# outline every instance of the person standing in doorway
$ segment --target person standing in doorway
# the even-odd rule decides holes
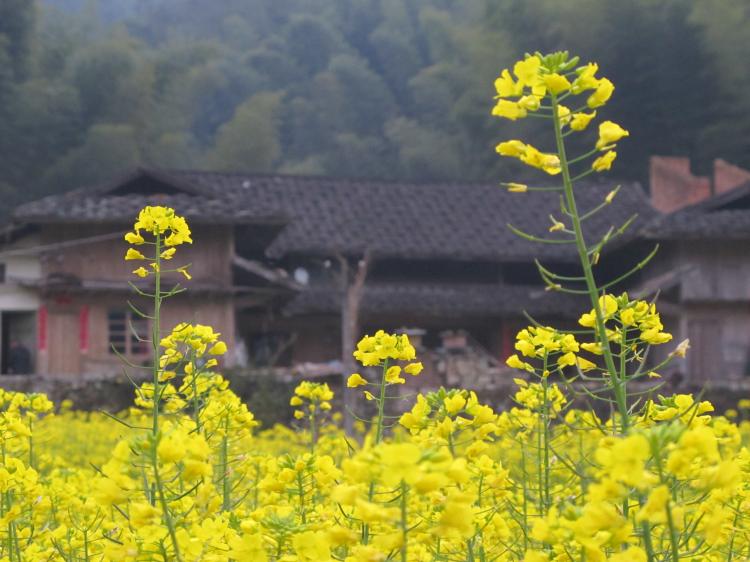
[[[31,359],[31,354],[28,348],[21,342],[15,339],[10,342],[10,348],[8,358],[8,370],[9,374],[29,374],[32,372]]]

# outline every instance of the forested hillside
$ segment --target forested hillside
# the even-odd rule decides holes
[[[175,0],[6,0],[0,3],[0,192],[5,209],[19,201],[102,180],[134,165],[415,179],[501,179],[517,173],[493,155],[495,140],[507,137],[508,125],[489,117],[497,71],[528,49],[569,49],[598,62],[619,88],[606,115],[629,128],[635,141],[622,143],[617,175],[643,179],[649,154],[687,154],[703,168],[716,156],[750,167],[750,9],[746,0],[634,0],[611,2],[584,0]]]

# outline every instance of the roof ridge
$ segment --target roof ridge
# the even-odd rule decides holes
[[[234,177],[248,179],[284,179],[339,183],[352,183],[391,186],[411,186],[418,187],[437,186],[452,187],[456,186],[467,187],[494,187],[503,182],[497,180],[412,180],[377,178],[360,178],[348,176],[270,173],[190,169],[165,169],[164,172],[170,174],[206,176]],[[598,177],[594,180],[585,181],[580,185],[596,185],[613,184],[637,186],[643,190],[641,183],[635,180],[626,180],[606,179]]]

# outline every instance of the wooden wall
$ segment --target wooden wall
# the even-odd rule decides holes
[[[737,304],[721,303],[686,303],[683,307],[680,328],[680,337],[691,339],[691,347],[683,364],[688,383],[699,385],[719,380],[738,380],[750,376],[750,303]]]
[[[687,384],[698,385],[741,380],[750,375],[750,254],[747,250],[747,244],[740,241],[678,241],[665,243],[652,265],[648,267],[644,278],[651,279],[673,273],[677,274],[678,292],[668,297],[662,296],[657,304],[667,330],[674,334],[674,342],[653,348],[650,359],[655,363],[664,358],[681,341],[689,337],[691,347],[686,358],[673,361],[668,370],[679,372]]]
[[[685,302],[691,301],[698,302],[750,302],[750,253],[746,242],[738,241],[723,241],[702,240],[694,241],[667,242],[663,244],[658,254],[646,270],[645,279],[675,271],[679,273],[680,291],[680,301]]]
[[[111,281],[133,279],[132,270],[139,266],[139,262],[122,260],[129,245],[119,235],[127,231],[128,225],[64,225],[55,224],[42,229],[41,238],[42,244],[52,244],[65,241],[76,240],[107,234],[119,234],[115,239],[82,244],[45,253],[42,257],[42,275],[46,276],[52,273],[70,274],[82,279],[104,280]],[[232,283],[231,266],[231,259],[233,251],[233,231],[229,225],[197,225],[192,227],[194,243],[180,246],[175,257],[171,262],[175,267],[190,263],[190,272],[196,282],[218,284],[228,287]]]
[[[127,310],[127,294],[113,295],[89,294],[84,296],[68,297],[53,297],[45,300],[46,336],[42,338],[44,349],[39,349],[39,372],[45,374],[77,376],[82,375],[114,375],[122,373],[122,362],[111,350],[109,339],[108,320],[109,310]],[[195,296],[178,296],[168,300],[164,306],[162,317],[162,331],[165,335],[180,321],[210,325],[221,334],[221,339],[226,342],[229,350],[223,361],[226,366],[232,366],[235,337],[234,308],[231,296],[218,296],[199,295]],[[149,364],[150,354],[129,354],[128,359],[136,364]]]

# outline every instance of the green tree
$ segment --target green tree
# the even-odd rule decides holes
[[[284,30],[285,43],[290,54],[294,59],[309,75],[313,75],[325,68],[332,56],[340,47],[340,39],[334,30],[324,21],[315,17],[294,15]]]
[[[173,169],[187,169],[192,168],[194,163],[198,157],[198,151],[195,140],[187,133],[181,132],[172,132],[162,134],[147,147],[144,161],[149,164],[160,168]]]
[[[34,0],[3,0],[0,4],[0,45],[7,53],[12,70],[16,79],[21,79],[26,75],[28,58],[30,53],[35,21],[36,6]]]
[[[14,162],[6,168],[6,180],[18,185],[28,185],[30,179],[38,173],[39,163],[47,163],[55,161],[60,155],[61,147],[76,146],[83,140],[81,110],[76,90],[67,84],[56,82],[51,83],[41,79],[33,79],[16,86],[14,95],[7,105],[8,113],[5,125],[12,134],[12,138],[1,158]]]
[[[95,155],[103,162],[101,176],[116,168],[115,160],[173,166],[272,169],[294,172],[429,179],[511,177],[513,165],[496,158],[490,149],[503,134],[487,111],[496,72],[526,51],[568,49],[599,61],[619,87],[606,116],[624,124],[642,141],[622,145],[620,174],[643,179],[649,155],[657,150],[689,155],[705,168],[717,156],[750,168],[750,97],[744,94],[750,87],[750,21],[745,0],[628,0],[623,2],[536,0],[274,0],[127,0],[118,4],[99,0],[6,0],[0,3],[0,183],[28,186],[19,197],[61,189],[96,177],[84,155]],[[277,92],[277,102],[267,101],[266,92]],[[525,121],[520,127],[533,129],[537,124]]]
[[[352,133],[341,133],[334,137],[333,148],[325,154],[325,170],[327,174],[355,178],[387,178],[393,176],[392,160],[388,144],[385,139],[379,136],[360,137]]]
[[[72,149],[52,165],[43,178],[46,188],[51,191],[92,185],[107,181],[136,166],[142,161],[134,127],[126,124],[97,124],[90,128],[82,145]]]
[[[281,155],[281,145],[279,135],[279,113],[281,108],[282,96],[277,93],[264,92],[255,95],[239,106],[231,120],[219,128],[214,146],[207,158],[207,162],[210,167],[221,170],[261,172],[270,172]]]
[[[430,128],[404,118],[398,118],[386,124],[386,136],[393,144],[397,151],[400,175],[409,179],[424,180],[459,179],[461,175],[461,154],[460,149],[449,135],[445,135],[441,131]]]
[[[370,42],[373,47],[375,56],[375,63],[374,67],[384,78],[389,88],[396,96],[400,104],[408,106],[410,100],[408,84],[410,79],[419,72],[422,63],[420,55],[416,47],[410,42],[409,37],[399,33],[395,30],[380,25],[370,36]]]
[[[85,123],[90,124],[101,122],[116,122],[129,123],[140,126],[144,124],[152,102],[153,74],[153,67],[138,51],[135,43],[126,35],[92,45],[77,52],[71,63],[71,81],[78,91]]]
[[[745,0],[726,0],[719,2],[708,0],[700,0],[693,3],[689,20],[701,30],[701,44],[705,50],[715,61],[717,73],[714,82],[710,84],[712,97],[707,102],[720,108],[699,136],[697,149],[702,155],[704,161],[717,156],[723,157],[746,168],[750,168],[750,138],[750,98],[747,94],[750,89],[750,68],[747,62],[750,58],[750,11]]]

